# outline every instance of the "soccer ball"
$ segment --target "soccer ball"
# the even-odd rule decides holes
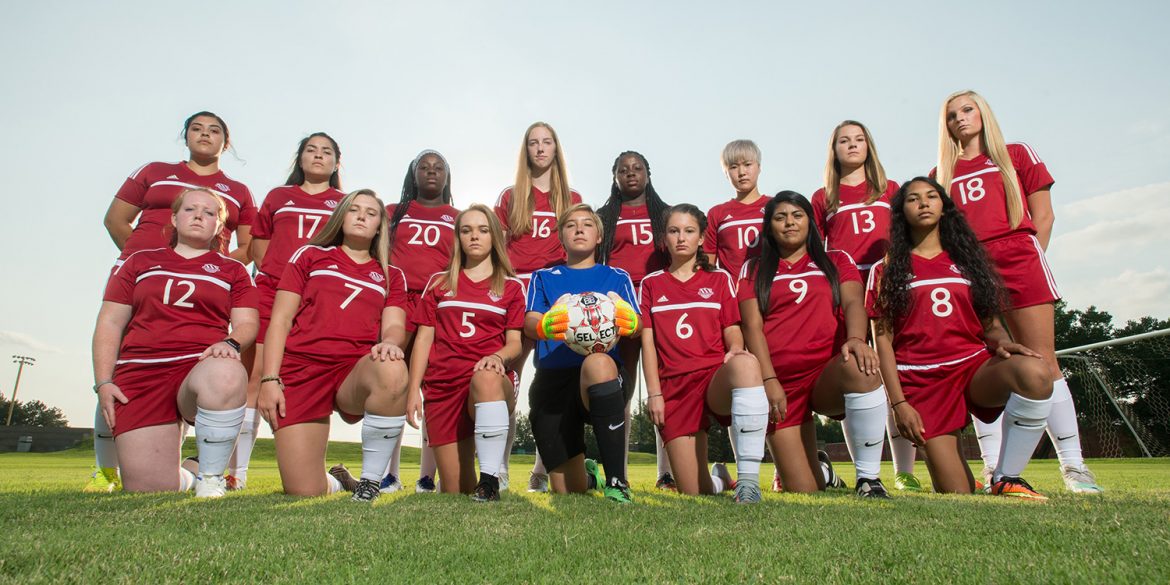
[[[614,322],[615,304],[607,295],[592,292],[573,295],[565,301],[568,315],[568,328],[565,333],[565,344],[578,354],[587,355],[594,353],[605,353],[612,349],[618,340],[617,330]]]

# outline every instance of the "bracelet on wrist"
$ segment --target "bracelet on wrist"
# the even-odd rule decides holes
[[[491,353],[493,354],[489,354],[489,357],[494,357],[498,359],[503,366],[507,363],[502,356],[501,356],[495,353]]]
[[[263,376],[260,381],[261,385],[268,382],[276,382],[281,390],[284,391],[284,386],[283,381],[279,375],[270,375],[268,376]]]
[[[847,336],[847,341],[850,340],[856,340],[864,344],[866,344],[866,340],[859,337],[853,336],[849,336],[848,338]]]
[[[222,342],[227,344],[231,347],[238,352],[242,351],[242,347],[240,343],[231,337],[228,337],[222,340]]]
[[[648,394],[648,398],[660,397],[664,396],[660,393],[658,394]]]
[[[114,383],[112,379],[108,379],[106,380],[100,381],[93,385],[93,390],[96,395],[99,389],[103,386],[108,384],[112,384]]]
[[[905,399],[902,400],[897,402],[891,405],[890,408],[892,409],[901,404],[909,402]]]
[[[770,380],[778,380],[777,376],[771,376],[763,379],[764,384],[765,383]]]

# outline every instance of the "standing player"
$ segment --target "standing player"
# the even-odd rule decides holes
[[[120,266],[133,252],[167,246],[173,228],[170,223],[172,204],[185,189],[203,187],[220,196],[227,208],[227,218],[223,225],[224,235],[219,252],[228,253],[231,232],[235,232],[238,248],[230,253],[233,258],[246,262],[250,229],[255,213],[255,205],[247,187],[224,174],[219,167],[220,156],[231,145],[228,127],[221,117],[203,110],[185,119],[181,135],[189,152],[188,160],[176,163],[153,162],[138,168],[122,185],[106,213],[104,221],[108,233],[120,251],[115,267]],[[111,433],[99,411],[95,411],[95,427],[94,436],[96,468],[85,491],[112,491],[118,484],[118,463]]]
[[[992,494],[1044,500],[1020,476],[1042,434],[1051,403],[1051,381],[1041,355],[1011,340],[996,318],[1006,296],[1002,283],[983,247],[943,187],[931,179],[919,176],[903,185],[892,201],[891,245],[887,258],[875,266],[868,283],[870,314],[875,320],[876,339],[881,366],[901,433],[926,448],[928,468],[936,492],[971,493],[976,485],[961,450],[960,432],[966,425],[969,411],[984,422],[1000,418],[1003,438],[991,489]]]
[[[707,213],[708,227],[704,237],[704,252],[723,269],[734,275],[738,275],[746,260],[759,255],[759,239],[761,219],[767,202],[758,189],[761,155],[758,147],[752,140],[736,140],[727,144],[723,150],[721,159],[724,170],[736,193],[734,198],[711,208]]]
[[[93,339],[94,388],[102,415],[114,434],[126,491],[183,491],[194,485],[197,497],[218,497],[226,494],[224,472],[244,416],[247,376],[238,352],[253,342],[257,326],[257,293],[243,264],[217,252],[227,209],[223,201],[207,189],[186,189],[172,203],[170,246],[136,252],[128,257],[109,279]],[[199,458],[198,477],[179,466],[180,450],[186,421],[194,421]]]
[[[273,428],[277,459],[284,492],[295,495],[321,495],[352,487],[354,501],[372,501],[379,496],[379,482],[404,428],[407,370],[401,345],[405,338],[405,281],[401,271],[387,263],[389,253],[388,220],[385,208],[374,192],[365,188],[346,195],[323,228],[311,241],[292,256],[279,285],[265,341],[264,369],[257,409]],[[354,482],[343,466],[335,468],[335,477],[322,473],[329,430],[329,417],[335,409],[349,423],[362,420],[362,470],[360,482]]]
[[[433,275],[413,316],[417,329],[411,360],[407,417],[412,426],[425,406],[428,442],[433,449],[445,493],[472,493],[477,502],[499,501],[499,474],[504,464],[510,413],[515,405],[514,373],[505,366],[520,355],[525,309],[523,284],[515,277],[507,260],[502,229],[490,208],[477,203],[458,215],[455,221],[459,242],[446,271]],[[480,468],[478,485],[473,474],[473,452],[479,454]]]
[[[760,500],[759,469],[764,452],[768,405],[757,359],[744,348],[732,278],[724,271],[713,268],[701,250],[707,220],[699,209],[688,203],[669,208],[666,231],[662,241],[672,255],[669,269],[652,273],[643,280],[639,292],[640,311],[646,318],[641,336],[648,393],[647,406],[651,420],[661,431],[680,492],[688,494],[712,494],[735,487],[737,502],[756,503]],[[713,467],[711,475],[706,474],[708,413],[731,420],[731,437],[736,445],[738,482],[732,482],[720,463]]]
[[[341,192],[339,169],[341,153],[337,142],[325,132],[316,132],[300,140],[291,171],[284,185],[270,190],[259,210],[251,230],[250,257],[258,269],[255,277],[260,296],[260,327],[249,381],[248,404],[240,437],[237,443],[228,483],[230,489],[245,489],[248,468],[260,421],[255,408],[263,365],[263,345],[279,281],[291,256],[319,232],[345,194]]]
[[[619,155],[612,168],[613,182],[609,199],[597,212],[601,218],[604,236],[598,251],[598,262],[624,269],[636,285],[648,274],[663,269],[668,263],[668,257],[661,248],[664,234],[664,213],[668,207],[660,198],[651,182],[649,164],[641,154],[630,150]],[[623,381],[631,390],[637,379],[637,370],[641,346],[634,340],[622,340],[619,350],[626,369]],[[656,485],[659,489],[675,489],[675,484],[657,426],[655,431],[658,478]]]
[[[859,273],[847,253],[824,248],[808,199],[792,191],[782,191],[767,202],[759,257],[746,263],[737,289],[747,346],[760,362],[775,422],[770,426],[769,443],[786,491],[806,493],[825,488],[817,453],[812,411],[837,418],[844,414],[845,437],[857,472],[856,492],[860,497],[889,498],[879,478],[887,405],[878,372],[877,355],[865,341],[868,325]]]
[[[1022,143],[1006,144],[995,117],[985,99],[971,90],[950,95],[941,106],[937,174],[940,183],[949,187],[951,197],[966,216],[977,237],[986,248],[1010,295],[1010,306],[1003,316],[1014,340],[1042,354],[1053,381],[1052,409],[1047,421],[1049,437],[1056,447],[1067,489],[1079,493],[1102,493],[1083,460],[1075,406],[1055,355],[1054,302],[1060,298],[1045,256],[1054,220],[1050,191],[1054,180],[1031,147]],[[996,426],[975,421],[986,466],[993,469],[1000,439]]]
[[[524,334],[539,341],[536,347],[536,373],[529,389],[530,418],[536,446],[548,466],[552,490],[558,493],[581,493],[591,488],[602,490],[607,498],[623,504],[632,502],[626,477],[625,426],[626,399],[621,382],[620,356],[616,347],[609,352],[581,356],[563,344],[568,316],[562,300],[570,295],[586,292],[607,293],[616,305],[615,326],[621,337],[632,337],[639,332],[639,317],[633,305],[635,296],[632,283],[625,271],[596,263],[595,256],[603,235],[600,219],[589,205],[577,204],[560,217],[556,227],[567,256],[566,263],[533,273],[528,295]],[[594,461],[585,459],[584,425],[587,419],[593,428],[606,476],[603,480]]]
[[[407,291],[407,336],[405,348],[409,351],[415,326],[411,319],[417,307],[429,278],[448,266],[454,246],[454,221],[459,212],[453,205],[449,165],[441,154],[432,150],[423,150],[410,164],[403,182],[400,202],[386,207],[390,218],[391,248],[391,264],[401,267],[406,277]],[[430,446],[424,423],[419,476],[415,488],[418,493],[434,492],[436,467],[434,453]],[[399,466],[401,447],[399,442],[381,483],[383,493],[390,493],[401,489]]]
[[[811,200],[816,225],[825,238],[827,248],[845,251],[856,261],[864,283],[872,265],[883,257],[888,246],[890,199],[899,187],[896,183],[887,179],[870,132],[862,123],[846,119],[834,129],[830,139],[823,187],[815,192]],[[895,470],[895,487],[900,490],[922,491],[922,485],[913,473],[916,451],[912,443],[899,435],[892,412],[887,416],[887,428]]]
[[[535,122],[526,130],[518,158],[515,183],[501,193],[495,205],[495,211],[508,237],[507,251],[513,267],[526,287],[535,271],[564,261],[565,253],[553,232],[561,216],[572,206],[581,202],[581,195],[569,187],[564,152],[554,129],[545,122]],[[538,449],[535,463],[529,477],[528,492],[548,492],[548,474]],[[511,368],[520,373],[532,349],[531,342],[525,339],[521,355]],[[510,453],[515,425],[514,418],[509,433],[508,449]]]

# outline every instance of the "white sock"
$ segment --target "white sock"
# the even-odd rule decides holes
[[[764,453],[764,448],[768,423],[768,400],[763,386],[732,389],[732,423],[730,429],[731,439],[735,447],[738,480],[754,480],[758,483],[760,466]]]
[[[424,417],[421,424],[421,433],[422,439],[420,457],[420,478],[424,476],[428,476],[435,480],[437,473],[437,461],[436,461],[433,448],[429,444],[426,422]]]
[[[101,412],[100,405],[95,409],[94,432],[95,465],[100,469],[118,468],[118,458],[112,431]]]
[[[671,473],[671,469],[668,455],[664,446],[658,427],[653,425],[655,438],[657,467],[657,477],[660,477],[667,473]]]
[[[402,443],[400,440],[395,446],[387,465],[383,475],[392,474],[396,477],[399,477],[400,473],[400,464]]]
[[[501,468],[504,460],[509,422],[509,415],[505,401],[475,403],[474,441],[481,473],[498,477]]]
[[[195,475],[189,471],[179,466],[179,491],[184,492],[193,489],[196,481]]]
[[[536,449],[536,454],[533,468],[532,473],[540,475],[547,475],[548,472],[540,455],[539,449]]]
[[[1041,400],[1032,400],[1013,393],[1006,403],[1002,418],[1003,438],[998,466],[993,475],[993,482],[1004,476],[1016,477],[1020,476],[1030,459],[1045,428],[1045,422],[1051,410],[1051,403],[1049,399]]]
[[[858,478],[878,479],[880,472],[881,460],[885,438],[885,424],[888,411],[886,394],[884,386],[879,386],[876,390],[866,393],[845,393],[844,397],[846,417],[842,425],[849,430],[846,434],[847,445],[855,466]]]
[[[972,419],[983,462],[985,468],[995,469],[998,464],[1002,440],[1003,414],[991,423],[986,423],[972,415]]]
[[[1066,380],[1062,378],[1053,383],[1052,404],[1051,411],[1047,419],[1048,435],[1056,449],[1059,460],[1062,466],[1080,468],[1084,466],[1076,409]]]
[[[194,426],[199,460],[199,475],[223,475],[225,471],[245,416],[245,407],[241,406],[233,409],[216,411],[197,407]]]
[[[325,476],[327,483],[327,494],[333,494],[342,491],[344,489],[340,481],[331,475],[326,472]]]
[[[377,415],[366,412],[364,414],[361,432],[362,442],[362,470],[360,479],[380,482],[383,476],[382,472],[386,469],[395,447],[399,443],[402,436],[406,420],[406,416],[387,416]]]
[[[886,426],[890,444],[895,473],[904,473],[913,474],[917,452],[917,448],[907,439],[900,436],[892,409],[887,416]]]
[[[508,463],[513,449],[516,433],[516,411],[509,414],[509,427],[506,446],[504,454],[504,461],[502,465],[503,470],[507,471],[509,467]]]
[[[711,478],[713,486],[713,494],[720,494],[725,490],[725,486],[723,480],[719,477],[715,475],[711,475]]]
[[[238,480],[245,481],[247,477],[247,473],[259,426],[260,419],[255,408],[246,408],[243,421],[235,448],[235,465],[233,474]]]

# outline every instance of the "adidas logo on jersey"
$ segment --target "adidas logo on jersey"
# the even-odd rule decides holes
[[[294,201],[290,200],[283,205],[288,206],[290,206],[295,205]]]
[[[550,272],[555,275],[560,275],[561,273],[562,272],[558,269],[552,269]]]
[[[734,217],[730,214],[728,214],[724,219],[724,221],[732,220],[733,218]]]
[[[455,295],[456,294],[452,291],[447,291],[444,295],[444,297],[454,297]]]
[[[338,201],[334,200],[325,200],[325,205],[331,209],[335,209],[338,204]]]
[[[385,276],[380,273],[372,270],[369,274],[370,278],[376,282],[382,283],[385,279]]]
[[[178,180],[178,179],[177,175],[171,174],[173,175],[168,176],[167,179],[170,180]]]
[[[230,189],[229,185],[222,183],[216,183],[215,186],[217,189],[223,192],[227,192],[231,190]]]
[[[328,266],[327,269],[334,269],[334,270],[338,269],[338,265],[334,264],[332,264]]]
[[[953,272],[957,274],[960,274],[960,270],[958,269],[956,265],[952,264],[948,268]]]
[[[216,273],[221,269],[216,265],[208,263],[203,265],[202,267],[206,272],[211,273]]]
[[[701,297],[705,299],[708,299],[712,297],[714,293],[711,288],[700,288],[698,292]]]
[[[658,298],[656,302],[668,302],[668,298],[664,295]]]
[[[150,268],[150,270],[160,269],[162,268],[161,265],[155,265]]]

